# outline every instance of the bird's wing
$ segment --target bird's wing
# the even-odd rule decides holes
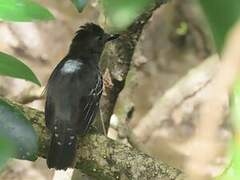
[[[56,76],[59,72],[59,70],[63,65],[65,61],[64,58],[54,69],[48,81],[48,83],[45,88],[42,94],[46,94],[45,112],[45,120],[47,128],[51,129],[53,126],[55,114],[55,104],[53,95],[56,88],[54,88],[56,80]]]
[[[80,98],[80,103],[83,103],[81,102],[84,98],[84,105],[82,113],[83,116],[81,116],[79,130],[79,134],[84,135],[88,130],[90,126],[94,120],[97,112],[99,109],[99,102],[102,94],[103,88],[103,86],[102,77],[100,73],[98,73],[95,79],[95,81],[94,86],[91,87],[91,91],[88,94],[88,95],[81,99]]]
[[[47,128],[52,129],[53,126],[53,122],[55,121],[50,121],[54,119],[54,113],[55,115],[54,110],[54,104],[52,100],[51,101],[51,96],[47,96],[45,106],[45,120]]]
[[[81,135],[85,134],[89,128],[95,117],[99,107],[99,102],[102,92],[102,88],[103,84],[101,75],[99,71],[95,69],[91,69],[83,65],[77,72],[64,74],[61,71],[63,67],[61,66],[57,66],[58,70],[54,70],[54,72],[50,78],[49,83],[47,87],[47,98],[46,102],[45,111],[46,124],[49,129],[51,129],[55,126],[60,123],[65,123],[64,127],[68,127],[74,131],[76,131]],[[66,69],[67,71],[72,69]]]

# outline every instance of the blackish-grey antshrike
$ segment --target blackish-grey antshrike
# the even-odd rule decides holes
[[[46,95],[45,118],[47,127],[51,133],[51,143],[47,158],[47,164],[49,168],[62,169],[66,169],[69,167],[74,167],[78,137],[86,134],[95,117],[99,107],[99,102],[102,92],[102,85],[103,87],[102,77],[98,65],[105,43],[118,37],[118,35],[110,35],[104,32],[102,28],[95,24],[90,23],[80,27],[71,43],[68,54],[61,60],[52,73],[49,79],[46,90]]]

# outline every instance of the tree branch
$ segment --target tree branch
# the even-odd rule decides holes
[[[134,51],[140,36],[142,32],[145,25],[151,17],[155,9],[159,8],[163,4],[167,2],[167,0],[156,0],[154,5],[137,19],[125,32],[121,33],[121,36],[113,43],[109,43],[109,45],[103,53],[101,61],[103,72],[105,71],[104,80],[105,78],[105,90],[101,100],[100,107],[102,111],[104,123],[106,128],[108,129],[111,115],[113,114],[114,108],[119,94],[124,87],[126,78],[130,68]]]
[[[89,175],[98,179],[120,179],[124,178],[134,180],[140,179],[144,180],[155,179],[174,180],[177,179],[179,180],[184,179],[182,172],[150,157],[142,153],[135,149],[110,139],[104,136],[105,135],[98,134],[94,128],[92,128],[90,133],[79,140],[79,146],[77,151],[76,168]],[[38,156],[46,157],[50,140],[50,135],[45,126],[44,117],[43,112],[12,102],[8,100],[3,99],[13,106],[23,112],[27,119],[31,122],[33,127],[38,135],[39,147]]]
[[[212,85],[220,63],[218,55],[214,55],[205,60],[203,63],[192,69],[173,86],[165,92],[165,94],[157,99],[152,107],[138,123],[134,128],[128,131],[128,139],[131,144],[139,150],[164,161],[171,165],[180,169],[183,169],[186,161],[191,154],[196,154],[197,152],[191,150],[193,145],[190,141],[196,131],[200,121],[196,121],[197,116],[198,118],[200,108],[208,97],[208,87]],[[220,139],[222,132],[221,130],[217,136],[219,139],[218,143],[219,147],[223,147],[223,143]],[[216,111],[219,113],[227,113],[227,111],[222,112]],[[223,107],[227,107],[227,103],[226,105]]]

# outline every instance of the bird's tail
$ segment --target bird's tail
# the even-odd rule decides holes
[[[54,168],[58,170],[65,170],[70,167],[73,167],[75,163],[76,150],[77,146],[77,138],[75,134],[73,132],[69,131],[64,131],[66,132],[59,133],[55,132],[52,134],[50,148],[48,154],[47,160],[47,164],[49,168]]]

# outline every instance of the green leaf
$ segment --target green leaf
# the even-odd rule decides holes
[[[23,113],[2,99],[0,99],[0,132],[6,136],[15,145],[16,149],[16,158],[23,159],[27,159],[34,160],[37,158],[38,144],[38,138],[31,124],[23,114]]]
[[[79,12],[82,12],[88,1],[89,0],[71,0],[72,2]]]
[[[153,5],[154,1],[155,0],[140,0],[136,1],[132,0],[102,0],[102,5],[106,19],[108,26],[114,31],[118,31],[125,30],[128,26],[132,24],[136,18],[140,16],[146,9],[151,7]]]
[[[230,106],[231,118],[235,131],[240,133],[240,79],[239,80],[238,78],[234,84],[232,91],[232,93],[230,99]]]
[[[0,75],[10,76],[12,77],[24,79],[32,82],[40,86],[42,85],[30,68],[27,66],[22,62],[14,57],[4,53],[0,52]]]
[[[226,167],[224,172],[219,176],[214,179],[219,180],[239,180],[240,178],[240,168],[239,170],[240,164],[240,79],[238,79],[234,84],[230,100],[230,106],[231,118],[235,134],[231,142],[231,145],[229,149],[229,157],[231,157],[231,163]]]
[[[5,137],[4,136],[0,136],[0,170],[1,170],[9,158],[14,155],[15,151],[15,149],[11,141]]]
[[[240,134],[236,134],[236,135],[233,139],[231,143],[229,155],[231,157],[231,161],[230,163],[226,168],[222,174],[215,178],[217,180],[239,180],[240,178],[240,168],[239,170],[240,164],[240,144],[239,137],[240,139]]]
[[[19,21],[24,22],[28,21],[41,20],[50,20],[54,19],[54,17],[48,10],[36,3],[31,0],[0,0],[0,20],[9,21]]]
[[[240,1],[238,0],[229,0],[231,1],[225,0],[199,0],[200,3],[205,14],[207,18],[213,34],[215,41],[216,47],[217,47],[219,51],[221,51],[224,45],[225,40],[227,35],[229,31],[239,18],[240,16]]]

